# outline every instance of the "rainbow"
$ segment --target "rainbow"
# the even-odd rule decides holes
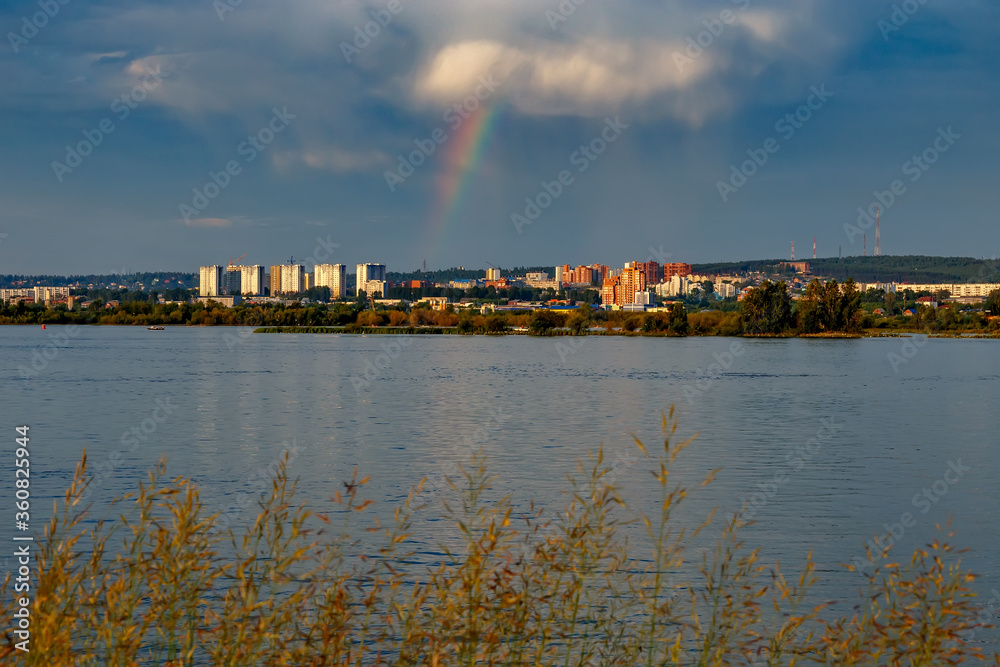
[[[471,114],[456,131],[443,158],[443,171],[438,177],[435,200],[429,227],[429,251],[432,255],[455,222],[458,214],[461,210],[474,181],[498,118],[502,115],[500,106],[488,107],[484,105]]]

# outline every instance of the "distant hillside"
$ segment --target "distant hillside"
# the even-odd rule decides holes
[[[129,285],[142,283],[148,286],[152,285],[154,280],[158,280],[160,286],[168,280],[171,286],[175,286],[179,283],[190,287],[198,285],[200,275],[193,273],[160,271],[123,274],[96,274],[63,276],[55,275],[18,275],[12,274],[0,275],[0,288],[18,287],[23,285],[34,286],[64,286],[77,283],[98,285],[113,283],[119,284],[124,283]]]
[[[841,280],[852,278],[858,282],[916,282],[939,283],[962,282],[1000,282],[1000,260],[989,260],[964,257],[899,256],[862,257],[852,256],[843,258],[833,258],[803,259],[809,263],[814,275]],[[751,260],[740,262],[692,265],[696,273],[741,273],[776,270],[778,263],[788,260]]]

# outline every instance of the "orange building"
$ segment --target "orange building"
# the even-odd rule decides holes
[[[618,291],[618,278],[614,277],[608,277],[603,280],[601,294],[602,304],[607,305],[611,305],[617,303]]]
[[[624,268],[618,277],[605,278],[602,285],[602,304],[611,305],[621,306],[635,303],[635,293],[646,290],[646,275],[644,270],[632,266]]]
[[[663,267],[658,262],[652,261],[647,262],[634,262],[633,266],[638,269],[642,270],[645,274],[647,285],[654,285],[663,281]]]
[[[674,276],[679,276],[684,277],[692,274],[693,272],[690,264],[682,263],[670,263],[662,265],[662,277],[664,281]]]

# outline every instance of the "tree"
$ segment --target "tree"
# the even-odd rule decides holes
[[[861,295],[853,280],[849,279],[840,286],[833,280],[824,285],[815,279],[807,286],[806,292],[798,303],[798,311],[799,328],[802,333],[819,333],[823,331],[857,331],[861,329],[862,314],[859,306]]]
[[[887,292],[884,297],[885,303],[885,308],[887,315],[895,315],[895,306],[897,298],[895,292]]]
[[[585,313],[583,308],[582,308],[571,316],[567,322],[567,325],[574,335],[583,335],[586,331],[590,324],[589,307],[586,307],[587,313]]]
[[[503,316],[494,314],[487,317],[485,323],[485,329],[487,333],[499,333],[506,330],[506,321]]]
[[[824,296],[824,288],[817,278],[808,285],[805,293],[798,303],[799,330],[803,333],[819,333],[825,325],[825,320],[823,304]]]
[[[384,322],[378,314],[373,311],[364,311],[357,316],[357,324],[361,326],[379,326]]]
[[[622,328],[626,331],[632,332],[637,331],[640,327],[641,321],[638,315],[628,315],[624,320],[622,324]]]
[[[838,311],[838,320],[841,325],[841,330],[848,332],[855,333],[861,330],[862,312],[861,314],[860,303],[861,295],[853,279],[849,278],[841,285],[841,296]]]
[[[671,333],[681,336],[686,336],[690,329],[688,314],[682,302],[676,302],[671,305],[669,313],[669,323],[668,327]]]
[[[558,314],[546,309],[542,309],[533,312],[530,318],[528,327],[529,331],[532,335],[546,335],[554,328],[562,326],[562,319]]]
[[[741,319],[744,333],[752,335],[772,334],[783,334],[793,325],[793,318],[791,310],[791,299],[788,293],[786,283],[782,282],[775,283],[765,280],[758,287],[751,290],[745,296],[741,306]]]
[[[984,313],[988,316],[1000,316],[1000,289],[991,292],[987,298],[984,305]]]

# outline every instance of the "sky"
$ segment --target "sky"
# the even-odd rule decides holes
[[[389,270],[503,267],[658,260],[694,263],[788,257],[794,240],[797,258],[826,257],[874,252],[874,228],[858,210],[879,206],[882,253],[995,257],[1000,238],[997,224],[1000,90],[1000,6],[985,0],[781,0],[628,0],[371,0],[16,0],[0,3],[0,273],[65,274],[177,270],[232,261],[270,265],[289,260],[386,263]]]

